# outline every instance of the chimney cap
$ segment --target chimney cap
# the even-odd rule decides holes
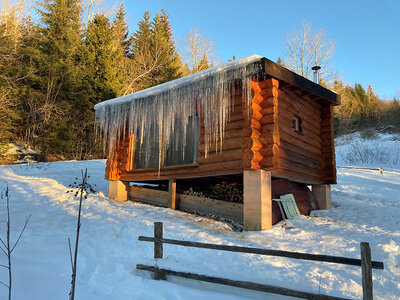
[[[316,66],[318,65],[314,66],[311,68],[311,69],[315,71],[317,71],[321,69],[321,66]]]

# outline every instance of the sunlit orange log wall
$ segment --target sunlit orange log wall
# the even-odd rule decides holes
[[[336,173],[333,140],[333,129],[332,104],[326,100],[312,95],[296,87],[273,78],[260,81],[251,81],[252,99],[250,108],[246,106],[239,83],[236,87],[231,99],[233,107],[222,144],[222,151],[215,152],[216,145],[212,142],[207,159],[205,155],[204,128],[201,120],[198,163],[194,164],[159,169],[135,169],[133,138],[127,138],[118,145],[113,155],[108,157],[105,178],[109,180],[131,181],[167,179],[171,177],[178,178],[189,178],[219,175],[239,174],[248,169],[265,169],[270,171],[275,178],[287,178],[292,181],[308,184],[331,184],[336,183]],[[301,133],[293,130],[293,121],[296,116],[300,121]]]

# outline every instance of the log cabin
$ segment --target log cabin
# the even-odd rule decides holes
[[[97,130],[102,133],[108,153],[104,179],[110,180],[109,197],[118,201],[135,200],[187,211],[199,211],[228,217],[243,223],[245,230],[261,230],[268,229],[282,218],[279,209],[272,199],[286,193],[293,193],[301,214],[307,214],[313,209],[329,209],[331,205],[331,185],[336,183],[336,174],[333,123],[333,106],[340,104],[340,97],[335,93],[261,56],[255,55],[233,61],[135,93],[99,103],[95,106]],[[179,194],[176,193],[176,186],[182,180],[232,177],[243,182],[243,203],[232,203]],[[130,186],[131,182],[157,182],[168,181],[169,190],[165,192]]]

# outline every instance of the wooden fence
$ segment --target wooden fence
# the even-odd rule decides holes
[[[154,242],[154,258],[163,258],[163,244],[171,244],[180,246],[201,248],[226,251],[244,253],[275,256],[298,259],[349,265],[356,266],[361,266],[362,276],[363,300],[373,300],[372,269],[377,269],[384,270],[383,262],[371,261],[371,253],[369,243],[365,242],[360,242],[361,259],[325,255],[302,253],[268,249],[264,249],[248,247],[221,245],[163,238],[163,222],[154,222],[154,237],[139,236],[138,241]],[[157,268],[157,267],[138,264],[135,268],[143,270],[154,272],[154,279],[166,279],[166,275],[170,275],[219,284],[243,288],[294,297],[308,299],[347,299],[331,296],[311,293],[273,286],[253,283],[251,282],[232,280],[202,275]]]

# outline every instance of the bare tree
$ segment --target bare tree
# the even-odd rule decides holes
[[[9,295],[8,299],[11,300],[12,290],[12,253],[15,249],[19,242],[23,234],[30,219],[30,215],[26,218],[25,223],[16,240],[13,244],[11,241],[11,231],[12,233],[11,222],[10,210],[9,199],[9,190],[7,185],[5,193],[1,195],[1,199],[6,198],[6,221],[4,221],[6,224],[6,234],[5,239],[0,238],[1,245],[0,246],[0,250],[4,253],[7,258],[7,265],[0,265],[2,267],[8,269],[8,284],[4,283],[5,282],[0,281],[0,285],[1,284],[8,288]]]
[[[195,73],[206,69],[213,66],[217,62],[215,45],[211,39],[206,37],[200,32],[198,28],[194,28],[187,33],[185,42],[182,47],[182,56],[184,61],[189,67],[192,73]]]
[[[87,25],[93,19],[96,14],[101,14],[107,16],[109,16],[113,14],[118,8],[121,4],[122,0],[113,1],[111,5],[105,4],[109,2],[102,0],[85,0],[83,3],[84,9],[86,10],[87,16]]]
[[[10,138],[15,138],[16,136],[12,123],[15,118],[15,109],[18,105],[18,88],[26,77],[31,74],[31,69],[26,69],[22,67],[23,61],[23,55],[20,50],[29,34],[29,23],[25,18],[29,10],[30,0],[2,0],[0,3],[0,144]]]
[[[304,77],[311,79],[312,75],[311,67],[316,66],[321,66],[320,78],[324,83],[329,85],[333,83],[336,78],[336,73],[333,64],[333,57],[335,49],[335,43],[332,39],[327,39],[325,31],[321,29],[317,30],[313,30],[310,23],[304,20],[301,25],[301,26],[292,33],[287,35],[284,44],[285,51],[284,66],[299,74]]]
[[[154,49],[146,49],[135,55],[134,59],[126,58],[125,57],[122,63],[123,65],[123,71],[127,75],[123,77],[127,78],[122,85],[120,95],[126,95],[145,88],[139,84],[141,81],[148,76],[153,72],[157,71],[161,66],[162,50],[155,46]]]
[[[12,37],[13,43],[17,45],[22,34],[20,26],[23,19],[29,7],[29,0],[2,0],[0,8],[0,24],[4,24],[4,29],[2,33],[3,37],[7,36]]]
[[[72,272],[71,285],[71,289],[69,295],[69,300],[74,300],[75,292],[76,275],[77,269],[77,262],[78,248],[80,231],[81,223],[80,221],[81,217],[81,210],[82,206],[83,194],[85,192],[86,188],[87,180],[88,176],[87,173],[87,169],[86,169],[84,174],[81,170],[82,176],[82,182],[80,192],[80,197],[78,215],[77,225],[76,232],[76,237],[74,253],[74,257],[73,258],[72,253],[70,240],[68,237],[68,242]]]

